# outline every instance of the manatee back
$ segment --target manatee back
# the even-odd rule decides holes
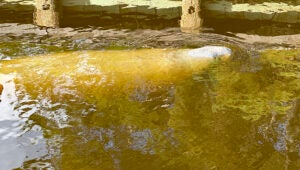
[[[191,50],[188,51],[188,55],[189,57],[201,59],[201,58],[206,59],[211,59],[220,57],[225,56],[230,56],[232,54],[232,50],[229,48],[222,46],[205,46],[203,47]]]

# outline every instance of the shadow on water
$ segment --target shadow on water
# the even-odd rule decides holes
[[[233,19],[217,19],[207,18],[204,22],[204,26],[207,28],[213,28],[215,33],[223,34],[232,33],[242,33],[266,36],[270,36],[287,35],[299,34],[300,32],[300,24],[293,24],[279,23],[268,21],[256,21]]]

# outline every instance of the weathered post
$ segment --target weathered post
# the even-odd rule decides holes
[[[182,3],[182,14],[180,23],[181,29],[182,32],[191,33],[198,33],[201,31],[202,21],[200,14],[200,12],[201,0],[183,0]]]
[[[60,19],[59,12],[60,11],[58,0],[35,0],[36,2],[34,14],[33,19],[34,17],[34,24],[35,24],[42,27],[46,27],[55,28],[59,27],[59,17]]]

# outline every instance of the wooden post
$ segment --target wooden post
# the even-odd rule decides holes
[[[59,5],[58,1],[61,1],[59,0],[36,0],[36,4],[33,19],[34,17],[34,24],[38,25],[38,26],[50,28],[55,28],[59,27],[59,17],[60,19],[59,12]]]
[[[183,0],[182,3],[182,14],[180,23],[181,29],[182,32],[191,33],[200,33],[202,24],[202,20],[200,14],[200,12],[201,0]]]

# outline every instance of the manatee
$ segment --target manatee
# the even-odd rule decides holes
[[[173,91],[174,83],[182,81],[196,73],[200,72],[209,66],[215,58],[223,59],[231,55],[230,48],[213,46],[196,49],[149,49],[133,50],[111,51],[83,51],[67,52],[29,57],[22,57],[10,60],[4,60],[0,61],[0,84],[3,84],[4,88],[1,105],[8,114],[17,109],[21,116],[30,117],[34,119],[33,117],[38,115],[47,118],[47,123],[51,122],[50,119],[59,127],[67,126],[71,112],[90,113],[94,111],[84,109],[89,108],[93,110],[98,110],[93,107],[101,108],[110,106],[109,102],[118,100],[123,101],[132,101],[140,103],[146,102],[161,103],[162,107],[169,107],[174,97]],[[165,94],[165,98],[155,95],[159,91]],[[80,119],[80,117],[75,118],[73,114],[72,119]]]
[[[4,61],[0,61],[0,73],[5,74],[15,74],[16,76],[31,80],[36,78],[36,81],[43,80],[43,78],[48,76],[53,77],[66,76],[66,75],[82,77],[95,75],[94,79],[98,76],[113,77],[117,79],[133,79],[140,77],[156,80],[168,80],[185,75],[191,72],[198,71],[208,66],[214,58],[219,58],[231,55],[231,51],[229,48],[220,46],[206,46],[198,49],[149,49],[133,50],[111,51],[84,51],[68,52],[31,57],[23,57],[16,59]]]
[[[36,96],[40,93],[45,93],[51,89],[54,94],[58,94],[62,91],[74,91],[95,88],[99,88],[96,90],[104,91],[113,87],[130,89],[135,88],[142,82],[150,82],[154,85],[158,85],[181,80],[195,72],[200,72],[208,66],[211,62],[217,58],[226,58],[232,54],[230,48],[219,46],[205,46],[205,47],[194,49],[149,49],[131,50],[109,51],[83,51],[67,52],[29,57],[22,57],[10,60],[4,60],[0,61],[0,85],[5,79],[7,81],[8,77],[16,83],[25,87]],[[0,92],[2,92],[3,87],[1,84]],[[69,88],[63,89],[62,85]]]

